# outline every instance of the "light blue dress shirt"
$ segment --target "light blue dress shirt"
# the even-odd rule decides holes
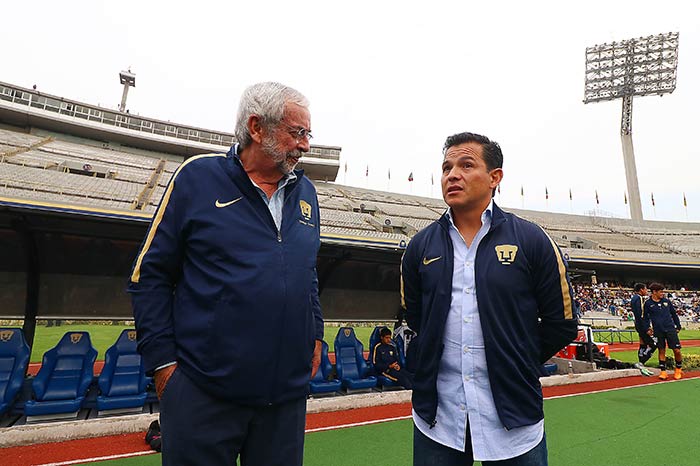
[[[292,172],[281,179],[278,183],[277,189],[269,199],[266,194],[256,183],[251,180],[254,186],[265,202],[273,218],[279,232],[281,229],[282,218],[284,199],[285,199],[284,188],[290,183],[296,180],[297,176]]]
[[[473,455],[475,461],[498,461],[520,456],[539,444],[544,434],[544,420],[529,426],[506,430],[498,416],[490,385],[486,363],[484,343],[475,288],[475,262],[477,248],[491,226],[493,201],[481,215],[482,226],[469,247],[455,226],[449,210],[450,235],[454,251],[453,276],[451,304],[445,326],[444,349],[439,368],[437,380],[438,402],[435,425],[433,429],[413,411],[413,419],[418,429],[429,438],[438,443],[460,451],[465,451],[467,421],[470,429]]]
[[[283,207],[285,197],[284,188],[290,183],[294,182],[297,178],[296,174],[293,171],[283,177],[278,183],[277,189],[269,199],[266,193],[251,179],[253,185],[267,206],[279,231],[281,230]],[[233,152],[237,155],[240,147],[237,143]]]

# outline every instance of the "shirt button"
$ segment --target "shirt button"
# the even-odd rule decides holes
[[[468,353],[469,352],[469,348],[466,346],[464,346],[463,351],[464,353]]]
[[[464,317],[464,319],[463,319],[465,323],[467,323],[471,322],[471,319],[468,317]]]
[[[465,411],[466,408],[464,404],[460,404],[460,409],[461,411]]]
[[[464,381],[467,382],[470,380],[470,377],[467,375],[464,376]]]

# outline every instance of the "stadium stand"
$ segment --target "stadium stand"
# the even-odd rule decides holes
[[[141,412],[147,397],[146,389],[151,379],[146,377],[141,357],[137,350],[136,329],[125,329],[120,335],[116,341],[105,353],[105,362],[98,380],[101,395],[97,397],[97,407],[99,415],[110,414],[120,414],[130,412]]]
[[[98,352],[92,346],[90,337],[87,332],[67,332],[61,339],[56,346],[45,353],[43,357],[41,368],[32,382],[33,398],[25,403],[25,412],[28,423],[50,419],[59,419],[76,418],[83,403],[93,377],[93,367]]]
[[[96,142],[72,137],[64,140],[61,135],[35,135],[0,127],[0,196],[87,206],[128,212],[141,211],[150,214],[154,213],[170,179],[180,163],[170,154],[140,150],[131,151],[124,147],[99,146]],[[507,209],[542,226],[570,259],[580,257],[583,261],[616,260],[651,263],[659,262],[671,264],[700,264],[700,231],[696,225],[671,222],[646,222],[642,225],[633,225],[628,220]],[[333,241],[379,240],[400,247],[408,242],[413,235],[439,217],[446,207],[440,199],[401,195],[347,186],[316,179],[315,183],[319,197],[322,232]],[[83,172],[70,167],[83,166],[100,167],[101,173]],[[323,150],[319,147],[317,156],[324,158]]]
[[[0,328],[0,417],[11,408],[22,388],[30,356],[30,350],[24,338],[22,330],[17,328]]]
[[[353,327],[341,327],[336,336],[334,344],[336,359],[336,370],[343,387],[348,393],[356,391],[369,391],[377,385],[377,377],[368,374],[369,368],[363,356],[363,345],[356,337]]]

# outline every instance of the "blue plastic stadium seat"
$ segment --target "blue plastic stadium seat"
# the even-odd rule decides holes
[[[22,387],[30,357],[30,350],[24,338],[22,330],[17,328],[0,328],[0,415],[4,414],[13,404],[16,397]]]
[[[351,327],[341,327],[335,339],[336,370],[343,387],[349,390],[370,389],[376,386],[377,380],[375,376],[367,375],[368,367],[363,355],[363,347],[360,341],[356,337],[354,331]]]
[[[147,396],[146,389],[150,379],[146,376],[141,357],[137,350],[136,329],[125,329],[120,335],[114,344],[105,352],[105,363],[98,380],[100,394],[97,398],[97,404],[98,412],[109,410],[137,410],[143,407]]]
[[[333,368],[328,355],[328,344],[324,341],[322,341],[322,346],[321,363],[319,369],[316,374],[309,383],[309,386],[311,394],[332,393],[341,390],[341,381],[335,378],[331,378]]]
[[[97,351],[92,347],[90,337],[87,332],[68,332],[61,339],[57,345],[44,354],[41,368],[32,383],[33,393],[33,399],[25,402],[25,413],[28,417],[66,417],[77,414],[81,407],[90,384],[93,378],[93,369]]]
[[[383,387],[399,387],[397,382],[379,373],[374,366],[374,359],[376,346],[381,343],[380,331],[384,326],[376,326],[372,332],[369,339],[369,353],[368,364],[371,369],[371,373],[374,373],[377,378],[378,386]]]

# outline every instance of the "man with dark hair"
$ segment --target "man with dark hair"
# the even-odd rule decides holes
[[[129,281],[139,345],[148,375],[153,375],[160,404],[163,465],[235,465],[238,457],[242,466],[302,465],[307,385],[320,364],[323,323],[319,301],[316,262],[320,242],[319,209],[315,186],[295,166],[310,146],[310,116],[307,99],[297,91],[279,83],[267,82],[250,86],[241,97],[235,131],[237,142],[226,154],[209,154],[189,158],[176,170],[161,201],[135,264]]]
[[[674,354],[675,364],[674,379],[678,380],[682,378],[682,361],[681,346],[678,333],[681,329],[680,320],[675,310],[673,305],[668,299],[664,297],[663,286],[658,283],[653,283],[648,287],[651,291],[651,298],[644,303],[644,330],[650,336],[654,335],[657,339],[659,364],[660,373],[659,378],[665,381],[668,377],[666,363],[666,345],[673,350]],[[649,326],[650,322],[653,328]]]
[[[634,286],[634,294],[632,295],[630,303],[635,322],[635,328],[639,336],[638,362],[633,366],[641,371],[643,375],[648,376],[652,373],[644,368],[644,364],[650,359],[656,349],[656,344],[653,337],[647,334],[644,316],[643,305],[647,295],[647,288],[645,284],[637,282]]]
[[[539,226],[500,209],[491,199],[503,177],[501,148],[498,144],[479,134],[462,133],[447,137],[443,150],[441,186],[443,197],[449,208],[443,216],[413,237],[402,259],[402,301],[406,309],[407,324],[418,333],[412,342],[415,352],[413,395],[414,445],[414,466],[470,466],[476,459],[490,465],[529,466],[547,466],[547,460],[542,393],[539,378],[541,365],[577,336],[577,321],[573,313],[573,298],[565,260],[557,246]]]
[[[392,331],[386,327],[382,327],[379,332],[380,342],[376,344],[373,350],[373,359],[372,363],[377,374],[380,374],[392,380],[405,388],[412,389],[412,375],[404,368],[400,366],[398,358],[398,350],[392,342]]]

